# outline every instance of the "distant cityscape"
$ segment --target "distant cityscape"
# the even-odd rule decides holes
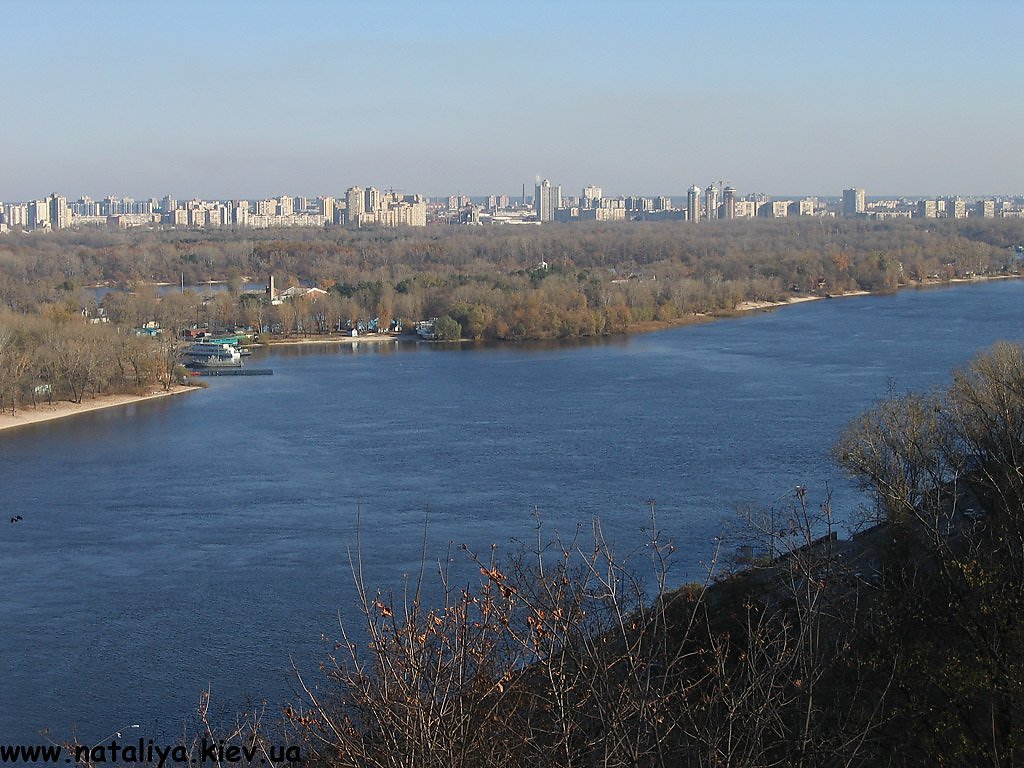
[[[50,231],[81,227],[124,229],[136,227],[190,229],[299,227],[423,227],[429,224],[468,225],[507,225],[555,222],[668,220],[701,222],[752,218],[835,217],[875,219],[918,218],[1024,218],[1024,196],[986,197],[952,196],[869,199],[864,188],[848,188],[835,198],[776,199],[761,193],[740,195],[728,181],[689,187],[685,199],[666,196],[605,196],[600,186],[586,185],[578,196],[563,195],[561,186],[546,179],[537,182],[530,197],[524,184],[520,197],[504,194],[479,197],[457,194],[431,201],[422,195],[368,187],[351,186],[343,196],[283,196],[251,200],[179,200],[170,195],[144,200],[111,196],[98,200],[85,196],[73,201],[56,192],[42,199],[0,204],[0,233],[15,231]]]

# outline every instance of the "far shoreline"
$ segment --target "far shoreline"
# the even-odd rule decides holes
[[[642,334],[733,318],[752,313],[773,311],[780,308],[820,300],[891,294],[906,290],[938,289],[960,285],[981,283],[995,280],[1022,279],[1024,275],[1016,274],[981,276],[900,284],[895,290],[882,292],[859,289],[840,293],[806,294],[775,301],[744,300],[731,310],[721,310],[709,313],[697,313],[669,320],[650,320],[630,324],[623,330],[606,336],[616,336]],[[480,339],[464,338],[443,341],[422,339],[412,334],[382,334],[378,333],[355,336],[310,336],[278,337],[268,338],[259,345],[264,347],[308,345],[374,343],[409,341],[444,344],[475,343]],[[491,339],[488,342],[517,344],[517,340]],[[544,341],[561,340],[556,338],[525,339],[522,341]],[[569,338],[563,341],[573,341]]]
[[[169,390],[155,390],[143,395],[102,395],[81,403],[63,401],[19,408],[15,417],[5,412],[0,414],[0,432],[66,418],[103,409],[125,406],[195,391],[201,387],[182,385],[175,385]],[[781,301],[742,301],[734,310],[711,313],[700,313],[672,320],[653,320],[632,324],[622,333],[612,335],[629,335],[653,332],[737,317],[751,313],[772,311],[783,307],[826,299],[877,295],[873,291],[857,290],[843,293],[819,295],[815,294],[796,296]],[[375,333],[358,336],[340,336],[312,337],[306,336],[269,338],[257,346],[268,348],[278,346],[378,343],[406,341],[436,343],[413,336]],[[1024,276],[1015,274],[953,279],[923,283],[903,284],[894,293],[908,289],[929,289],[1006,279],[1019,279]],[[460,339],[441,343],[475,342],[475,339]]]

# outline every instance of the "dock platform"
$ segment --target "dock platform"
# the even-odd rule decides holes
[[[210,368],[200,369],[192,371],[192,375],[199,376],[242,376],[273,375],[273,369],[263,368],[239,368]]]

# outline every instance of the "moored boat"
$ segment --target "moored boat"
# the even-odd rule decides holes
[[[182,359],[187,368],[237,367],[241,365],[241,355],[237,349],[228,343],[194,342],[186,347],[182,352]]]

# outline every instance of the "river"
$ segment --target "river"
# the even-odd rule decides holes
[[[212,379],[206,391],[4,432],[0,437],[0,618],[0,649],[7,671],[0,681],[0,742],[36,743],[42,726],[59,740],[76,733],[87,743],[134,723],[146,738],[173,738],[206,688],[219,715],[241,708],[249,698],[277,703],[290,695],[289,661],[311,670],[324,651],[320,635],[337,636],[337,618],[354,610],[349,563],[358,515],[367,581],[390,589],[417,566],[426,515],[429,556],[443,555],[450,541],[482,549],[532,535],[535,512],[548,532],[569,535],[598,516],[619,552],[641,547],[653,498],[660,527],[678,546],[672,581],[700,578],[738,507],[783,505],[796,485],[805,485],[815,506],[831,488],[837,518],[849,522],[865,502],[830,463],[829,449],[846,422],[888,392],[934,387],[992,341],[1024,337],[1024,281],[999,282],[805,303],[768,313],[593,343],[508,346],[403,344],[278,347],[255,355],[251,364],[274,369],[274,376]]]

